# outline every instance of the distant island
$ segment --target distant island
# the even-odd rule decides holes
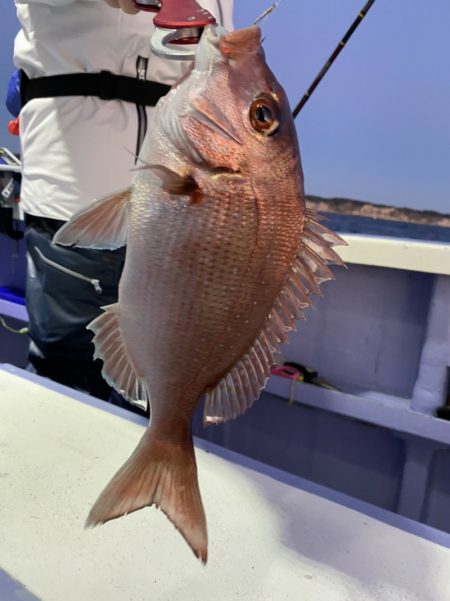
[[[406,208],[402,208],[343,198],[327,198],[311,195],[306,195],[306,203],[309,208],[322,212],[334,213],[344,215],[361,216],[376,219],[382,219],[392,221],[430,225],[450,228],[450,215],[428,210],[423,211]]]

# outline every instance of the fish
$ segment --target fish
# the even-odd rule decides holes
[[[150,403],[150,423],[134,452],[104,488],[88,515],[86,526],[98,525],[148,506],[159,507],[184,537],[196,556],[206,563],[208,543],[206,519],[199,488],[191,427],[192,417],[202,399],[204,424],[219,424],[238,417],[250,408],[264,387],[280,347],[311,303],[311,294],[320,294],[320,284],[334,278],[328,264],[343,264],[333,247],[344,242],[324,225],[320,217],[305,207],[303,174],[296,131],[286,94],[267,64],[257,25],[229,32],[218,26],[208,26],[201,37],[192,71],[158,102],[140,156],[140,162],[130,188],[103,198],[73,217],[55,236],[54,243],[92,248],[112,249],[127,244],[125,263],[119,286],[118,302],[105,309],[89,326],[94,333],[95,356],[103,360],[103,377],[132,403]]]

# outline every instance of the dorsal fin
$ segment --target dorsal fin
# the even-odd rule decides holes
[[[320,284],[334,277],[326,263],[344,265],[339,256],[332,250],[333,246],[346,244],[343,239],[319,222],[320,216],[307,209],[299,251],[278,297],[260,332],[249,350],[213,388],[207,391],[204,407],[204,425],[221,423],[242,415],[257,399],[265,385],[270,373],[270,368],[275,364],[274,356],[279,350],[281,344],[287,341],[287,332],[295,330],[295,321],[304,317],[304,309],[312,306],[311,293],[320,294]]]

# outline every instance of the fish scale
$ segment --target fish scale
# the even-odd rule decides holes
[[[185,381],[190,375],[185,359],[191,355],[203,363],[212,354],[215,360],[217,340],[223,340],[227,348],[234,343],[235,334],[227,336],[226,332],[238,315],[245,315],[248,311],[248,301],[243,305],[243,298],[248,299],[250,291],[241,286],[250,267],[250,260],[244,261],[244,250],[253,248],[247,242],[248,236],[243,235],[240,218],[236,219],[236,227],[227,226],[227,236],[223,235],[220,246],[220,262],[216,261],[211,254],[210,246],[217,242],[216,234],[228,213],[247,214],[246,218],[252,237],[256,237],[254,198],[236,208],[231,199],[222,198],[215,202],[222,207],[220,211],[210,207],[214,202],[206,198],[202,207],[196,208],[196,216],[187,230],[185,217],[179,214],[183,209],[158,210],[156,215],[169,225],[167,229],[170,234],[156,232],[152,239],[152,248],[160,248],[159,252],[167,258],[167,263],[170,267],[168,282],[161,274],[161,268],[154,262],[155,256],[151,251],[148,256],[153,256],[153,261],[145,262],[145,274],[125,270],[121,286],[130,293],[122,301],[130,308],[129,314],[134,314],[135,299],[146,299],[148,317],[159,329],[149,336],[158,342],[152,352],[162,357],[168,371],[178,370]],[[174,345],[171,340],[163,341],[163,335],[183,312],[183,331],[178,332],[178,339]],[[203,336],[210,343],[199,348],[196,334],[202,326],[208,327]],[[177,289],[178,294],[173,303],[163,302],[170,297],[169,290]],[[131,237],[127,252],[131,255],[128,265],[133,265],[133,239]],[[153,364],[153,356],[140,357],[147,366]],[[141,227],[152,231],[152,224],[142,220]],[[225,294],[230,309],[226,310],[221,292]],[[199,248],[194,242],[194,234],[200,235]],[[233,273],[233,267],[242,264],[238,273]],[[156,311],[164,306],[164,318]],[[186,295],[189,299],[184,303],[187,313],[183,311],[183,300]],[[132,339],[139,334],[132,332],[127,338]],[[234,289],[239,293],[234,297],[229,293]],[[143,288],[136,294],[141,281]],[[190,298],[195,298],[197,302],[191,302]],[[189,206],[185,210],[189,214]]]

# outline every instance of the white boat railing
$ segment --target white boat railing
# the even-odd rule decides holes
[[[440,242],[397,238],[380,236],[353,234],[343,234],[342,236],[349,246],[337,246],[336,250],[345,262],[364,265],[408,270],[443,275],[450,275],[450,244]]]

